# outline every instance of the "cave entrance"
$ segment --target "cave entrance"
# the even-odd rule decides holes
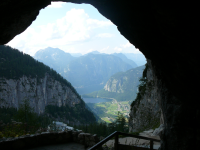
[[[136,65],[132,67],[141,66],[145,64],[146,60],[143,54],[137,49],[125,38],[121,35],[116,26],[109,20],[100,14],[96,8],[89,4],[77,4],[61,2],[52,2],[52,4],[41,10],[35,21],[22,33],[14,38],[14,39],[7,44],[10,46],[16,48],[32,56],[36,59],[51,67],[72,83],[72,84],[78,91],[81,95],[102,89],[107,81],[105,80],[99,83],[95,81],[94,85],[99,84],[98,88],[91,86],[93,83],[87,85],[89,90],[81,90],[84,83],[79,83],[75,82],[73,78],[64,74],[71,68],[64,67],[63,64],[56,65],[51,63],[56,59],[61,59],[58,53],[53,53],[49,56],[45,56],[44,60],[37,58],[40,56],[36,56],[38,51],[43,50],[49,49],[49,53],[57,48],[76,57],[78,56],[82,56],[90,52],[95,53],[106,53],[104,54],[122,53],[123,57],[127,57],[130,61],[134,61]],[[61,63],[61,61],[56,60],[56,64]],[[50,56],[52,60],[47,60]],[[110,75],[112,75],[117,72],[115,72]],[[124,70],[118,70],[121,71],[126,71]]]
[[[75,57],[78,57],[90,52],[97,53],[103,53],[107,54],[120,53],[130,61],[134,61],[137,66],[141,66],[145,64],[146,60],[143,54],[137,49],[125,38],[121,35],[117,28],[117,26],[100,14],[96,8],[89,4],[76,4],[60,2],[53,2],[52,5],[47,6],[45,9],[40,10],[40,14],[38,15],[36,20],[22,33],[14,38],[14,39],[7,44],[10,46],[16,48],[32,56],[38,60],[51,67],[59,73],[70,82],[75,87],[79,94],[86,94],[103,89],[107,81],[110,77],[101,81],[101,82],[92,81],[91,84],[85,85],[81,85],[85,83],[80,83],[74,82],[77,78],[75,79],[65,74],[68,70],[72,69],[69,67],[65,67],[63,63],[56,66],[56,63],[61,63],[58,59],[63,60],[59,53],[58,49],[70,54]],[[46,50],[52,55],[44,54],[47,55],[42,58],[46,60],[39,59],[36,53],[41,50]],[[124,71],[124,72],[132,68],[128,67],[124,69],[118,71]],[[129,103],[127,103],[126,107],[129,108]],[[118,72],[114,71],[112,75]],[[51,63],[55,60],[55,64]],[[52,58],[48,60],[49,56]],[[84,77],[82,80],[86,80]],[[95,82],[93,86],[92,82]],[[137,91],[135,90],[135,96]],[[97,80],[96,78],[93,80]]]
[[[137,49],[125,38],[121,35],[116,26],[109,20],[100,14],[96,8],[89,4],[77,4],[61,2],[52,2],[52,4],[41,10],[35,21],[22,33],[9,42],[7,45],[17,48],[22,51],[32,56],[39,50],[47,47],[51,47],[58,48],[70,53],[80,53],[85,54],[94,51],[98,51],[101,53],[108,53],[106,54],[115,53],[132,53],[137,55],[142,53]],[[144,62],[137,61],[138,66],[144,65]]]

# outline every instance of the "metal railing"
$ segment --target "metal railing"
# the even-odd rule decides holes
[[[146,140],[150,140],[150,150],[153,150],[153,141],[160,142],[160,140],[150,138],[136,135],[125,133],[116,131],[114,132],[98,143],[92,147],[87,150],[94,150],[100,147],[106,142],[112,138],[115,137],[115,142],[114,149],[117,150],[119,149],[119,145],[122,145],[118,142],[119,140],[119,135],[121,135],[131,137],[142,139]]]

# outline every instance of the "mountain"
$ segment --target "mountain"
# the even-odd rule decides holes
[[[112,55],[114,55],[120,58],[125,62],[131,65],[133,69],[134,68],[138,66],[133,60],[127,58],[124,54],[120,53],[115,53]]]
[[[60,73],[62,70],[63,72],[63,68],[66,68],[67,64],[69,64],[72,60],[76,59],[76,58],[72,56],[72,55],[61,50],[57,48],[53,48],[49,47],[48,48],[37,51],[35,55],[34,56],[35,60],[36,58],[37,60],[42,62],[52,68],[56,70],[56,71]]]
[[[83,55],[80,53],[69,53],[74,57],[79,57]]]
[[[108,54],[97,52],[99,51],[94,51],[87,53],[83,56],[86,56],[90,54],[96,54],[105,55],[103,54],[107,55]]]
[[[128,64],[118,57],[114,56],[115,55],[101,54],[90,54],[92,53],[85,55],[78,58],[70,62],[69,64],[61,74],[64,77],[72,83],[72,85],[76,87],[77,91],[81,93],[82,94],[89,93],[96,90],[96,91],[102,89],[108,79],[114,74],[121,71],[126,71],[132,68],[132,66]]]
[[[93,51],[89,53],[87,54],[101,54],[101,53],[97,51]]]
[[[145,65],[147,62],[145,56],[142,54],[127,53],[126,53],[123,53],[127,58],[132,60],[139,66]]]
[[[11,107],[18,108],[24,99],[29,99],[31,108],[32,106],[35,112],[39,114],[43,114],[46,107],[51,106],[59,106],[57,107],[65,106],[65,108],[68,113],[64,115],[68,120],[76,122],[84,123],[93,122],[96,120],[92,112],[87,109],[84,102],[76,91],[71,84],[56,72],[49,67],[40,62],[37,61],[30,56],[8,46],[0,45],[0,107]]]
[[[128,60],[123,54],[117,55],[118,56],[112,55],[99,53],[98,51],[94,51],[85,55],[76,58],[67,53],[66,53],[59,49],[51,48],[47,48],[43,50],[40,50],[35,54],[34,58],[48,65],[54,69],[66,79],[72,83],[72,84],[80,94],[84,94],[99,90],[103,88],[106,82],[109,78],[112,75],[118,72],[122,71],[126,71],[134,67],[131,65],[135,63],[131,61],[131,60],[125,62],[122,60]]]
[[[125,62],[128,64],[129,64],[133,67],[131,68],[134,68],[138,66],[133,60],[127,58],[124,54],[120,53],[114,53],[109,55],[113,55],[116,56],[120,58]],[[93,54],[95,54],[108,55],[108,54],[97,52],[99,51],[93,51],[84,55]]]
[[[102,90],[93,92],[89,94],[83,95],[83,97],[97,97],[104,98],[115,99],[118,101],[132,101],[136,98],[136,94],[138,89],[139,82],[139,78],[142,77],[143,69],[144,71],[145,66],[139,66],[141,67],[134,68],[129,70],[125,72],[119,72],[111,76]]]

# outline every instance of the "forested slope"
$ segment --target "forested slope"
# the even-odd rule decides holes
[[[30,101],[30,105],[36,113],[41,114],[45,113],[45,110],[48,109],[49,113],[55,113],[57,118],[80,123],[93,122],[96,120],[92,112],[87,109],[84,102],[76,91],[70,83],[61,76],[55,71],[42,63],[37,61],[30,56],[8,46],[1,45],[0,48],[0,107],[19,108],[19,106],[23,101],[24,99],[28,99]],[[66,114],[59,113],[60,106]]]
[[[134,68],[129,70],[125,72],[119,72],[110,77],[106,84],[102,90],[93,92],[89,94],[83,95],[85,97],[95,97],[108,98],[115,99],[119,101],[132,101],[136,98],[136,94],[138,89],[139,82],[139,78],[142,77],[142,73],[145,67],[146,66],[139,66],[141,67]]]

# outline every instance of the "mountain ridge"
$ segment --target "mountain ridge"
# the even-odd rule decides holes
[[[43,114],[45,110],[46,106],[52,105],[60,107],[63,106],[67,106],[70,110],[71,115],[67,114],[68,118],[76,122],[79,121],[80,123],[91,122],[96,120],[92,112],[86,108],[85,103],[77,92],[70,83],[49,67],[40,62],[36,61],[35,59],[30,56],[8,46],[2,46],[1,44],[0,49],[0,107],[4,107],[8,108],[13,107],[18,109],[20,104],[22,103],[24,99],[29,99],[30,105],[34,110],[37,114]]]
[[[138,89],[137,87],[139,84],[139,78],[142,77],[143,69],[144,71],[145,66],[139,66],[141,67],[134,68],[129,70],[125,72],[119,72],[110,77],[103,89],[87,94],[83,95],[83,97],[97,97],[104,98],[115,99],[119,101],[132,101],[136,98],[136,94]]]
[[[124,56],[118,56],[111,54],[102,54],[96,51],[95,51],[79,57],[75,58],[61,66],[54,68],[55,66],[54,64],[53,68],[56,69],[65,79],[69,80],[76,89],[80,94],[84,94],[99,90],[104,86],[109,77],[117,72],[121,71],[125,71],[134,67],[131,65],[135,63],[130,60],[132,64],[125,62],[124,60],[127,59],[125,55],[121,54],[119,54]],[[51,62],[55,60],[50,60],[52,61],[48,61],[48,63],[53,63]],[[44,60],[46,56],[42,56]],[[121,58],[119,57],[123,57],[123,60]],[[42,58],[40,60],[43,62]]]

